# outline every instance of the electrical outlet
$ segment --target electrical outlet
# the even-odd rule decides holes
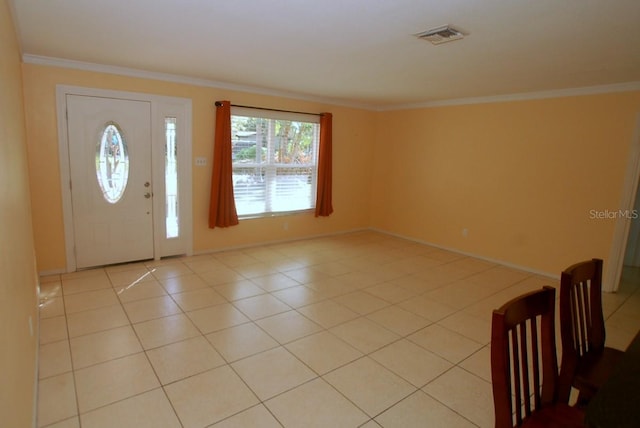
[[[204,157],[196,157],[195,160],[195,165],[198,166],[206,166],[207,164],[207,159]]]
[[[463,228],[462,231],[462,236],[465,238],[467,238],[469,232],[467,228]]]

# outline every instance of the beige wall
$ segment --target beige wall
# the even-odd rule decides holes
[[[640,112],[640,91],[610,94],[458,106],[439,107],[380,113],[378,117],[373,171],[372,227],[457,250],[556,275],[565,267],[579,260],[596,257],[608,258],[612,243],[615,221],[610,219],[591,219],[590,210],[618,210],[637,116]],[[463,236],[462,229],[468,229],[468,237]]]
[[[192,98],[193,102],[193,157],[204,156],[211,160],[214,118],[212,101],[229,98],[235,103],[307,111],[330,111],[334,113],[334,215],[320,220],[309,214],[243,221],[239,227],[208,230],[207,219],[210,168],[193,168],[193,213],[194,251],[201,252],[369,227],[523,267],[557,275],[562,268],[578,260],[591,257],[609,258],[615,221],[590,219],[590,210],[617,210],[637,114],[640,110],[640,92],[633,92],[382,112],[374,112],[296,100],[219,89],[23,63],[27,128],[37,258],[40,271],[54,271],[64,269],[64,240],[58,166],[55,91],[56,84],[73,85]]]
[[[5,0],[0,0],[0,226],[2,230],[0,244],[0,329],[4,346],[0,356],[0,421],[9,426],[30,426],[33,421],[36,339],[29,336],[29,318],[37,319],[35,250],[40,272],[63,271],[65,262],[55,105],[55,86],[64,84],[192,98],[193,102],[193,156],[211,159],[215,100],[231,99],[233,103],[307,111],[331,111],[334,115],[334,215],[319,220],[308,214],[245,221],[235,228],[209,230],[206,225],[210,169],[193,168],[193,208],[194,250],[198,252],[373,227],[407,237],[553,274],[574,261],[591,257],[608,257],[613,237],[614,221],[590,219],[590,210],[617,210],[640,100],[639,92],[421,109],[377,113],[325,104],[204,87],[28,64],[20,65],[19,49]]]
[[[8,427],[28,427],[34,425],[33,414],[35,398],[34,392],[36,365],[38,315],[36,293],[37,283],[31,222],[25,141],[25,123],[23,109],[22,86],[19,49],[6,0],[0,0],[0,7],[0,304],[0,402],[0,425]],[[33,321],[34,336],[30,336],[29,317]]]
[[[58,84],[147,93],[190,98],[193,104],[193,157],[207,157],[211,166],[215,111],[212,103],[217,100],[228,99],[237,104],[313,112],[329,111],[333,113],[333,179],[334,183],[333,194],[334,213],[328,218],[315,218],[312,213],[242,221],[238,227],[210,230],[207,226],[210,168],[193,168],[193,218],[194,252],[202,252],[266,242],[279,241],[364,228],[369,226],[370,169],[373,155],[372,146],[375,113],[368,111],[303,101],[224,90],[208,87],[171,83],[152,80],[29,64],[23,64],[28,145],[37,260],[40,271],[51,272],[64,269],[65,265],[63,218],[61,200],[55,91]],[[286,221],[289,228],[283,229]]]

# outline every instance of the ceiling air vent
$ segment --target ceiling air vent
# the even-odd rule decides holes
[[[462,39],[465,35],[458,30],[448,25],[446,25],[423,32],[414,35],[418,38],[428,41],[435,45]]]

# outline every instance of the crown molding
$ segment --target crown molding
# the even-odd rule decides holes
[[[23,54],[22,59],[24,63],[104,73],[183,84],[244,92],[248,93],[280,97],[325,104],[335,105],[352,108],[368,110],[373,110],[372,106],[366,104],[346,102],[338,99],[309,96],[302,94],[254,86],[235,84],[227,82],[192,77],[167,73],[155,72],[125,67],[115,66],[36,55]]]
[[[640,91],[640,81],[636,81],[617,84],[572,88],[491,96],[463,98],[415,103],[388,105],[375,105],[360,103],[347,102],[337,99],[310,96],[297,93],[246,85],[242,85],[219,81],[151,71],[50,57],[27,54],[23,54],[22,58],[24,63],[73,69],[112,74],[184,84],[243,92],[294,99],[304,101],[334,105],[378,112],[404,110],[449,106],[495,103],[589,95],[620,92]]]
[[[491,96],[463,98],[419,103],[396,105],[388,107],[381,107],[379,111],[402,110],[449,106],[492,103],[507,102],[566,97],[592,95],[610,93],[623,92],[640,91],[640,81],[636,81],[617,84],[604,85],[561,89],[555,90],[520,93]]]

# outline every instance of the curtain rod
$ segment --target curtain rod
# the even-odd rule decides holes
[[[231,104],[232,107],[236,107],[252,109],[271,111],[287,113],[305,114],[310,115],[322,116],[322,113],[311,113],[298,111],[286,110],[270,108],[266,108],[250,106],[242,105]],[[223,106],[221,101],[217,101],[213,104],[217,107]]]

